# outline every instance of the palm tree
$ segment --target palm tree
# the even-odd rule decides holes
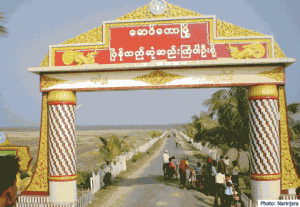
[[[8,34],[7,30],[8,29],[0,25],[0,35],[1,37],[5,37],[6,35],[7,34]],[[2,12],[0,12],[0,21],[3,22],[5,21],[3,21],[5,18],[3,16],[4,13]]]
[[[214,93],[210,99],[204,101],[203,105],[209,107],[210,117],[211,119],[215,114],[218,118],[218,123],[219,125],[207,130],[206,134],[207,136],[216,137],[213,141],[215,145],[226,143],[230,147],[238,149],[237,162],[239,159],[241,151],[247,149],[250,141],[249,138],[249,115],[248,92],[248,87],[231,87],[230,90],[220,90]],[[238,164],[239,167],[239,161]]]
[[[105,159],[112,160],[118,156],[122,151],[121,147],[122,149],[123,144],[130,146],[123,140],[127,138],[127,136],[123,137],[124,138],[120,141],[118,137],[116,135],[112,135],[109,140],[100,136],[98,136],[103,145],[104,146],[101,146],[99,150],[100,154],[101,157]]]
[[[293,115],[294,115],[300,111],[300,103],[298,103],[294,102],[296,103],[292,103],[288,105],[287,106],[287,110],[288,114],[289,124],[290,126],[294,125],[294,120],[292,116]]]
[[[292,116],[293,115],[297,114],[300,110],[300,103],[298,103],[294,102],[296,103],[292,103],[288,105],[287,106],[287,110],[289,125],[289,129],[291,138],[292,140],[295,135],[296,137],[296,133],[295,133],[293,125],[295,124],[295,121]]]

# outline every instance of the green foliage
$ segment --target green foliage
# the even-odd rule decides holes
[[[222,150],[222,154],[224,155],[229,151],[230,147],[226,144],[221,144],[217,147]]]
[[[295,124],[292,128],[292,130],[293,130],[295,134],[299,136],[300,134],[300,123]]]
[[[100,147],[99,151],[100,156],[105,160],[105,159],[112,160],[126,150],[122,150],[122,146],[125,145],[126,145],[128,149],[132,146],[123,140],[127,138],[127,136],[123,137],[123,138],[121,141],[116,135],[112,135],[109,140],[100,136],[98,136],[103,145]]]
[[[132,162],[138,162],[136,161],[142,157],[142,152],[141,154],[140,152],[132,156]]]
[[[249,174],[248,176],[246,175],[247,176],[243,176],[244,184],[247,186],[251,186],[251,182]]]
[[[151,132],[151,138],[153,139],[162,135],[162,133],[155,130],[154,130],[152,131]]]
[[[8,35],[7,28],[5,27],[0,25],[0,37],[5,37],[6,35],[7,33]],[[5,22],[3,21],[5,18],[3,16],[4,13],[2,12],[0,12],[0,22]]]
[[[225,143],[229,146],[237,149],[242,148],[243,150],[247,150],[249,141],[249,116],[248,91],[247,87],[231,87],[230,90],[220,90],[216,92],[212,95],[211,99],[205,100],[203,104],[209,108],[210,115],[211,119],[214,115],[218,116],[218,122],[219,126],[216,126],[206,132],[206,134],[212,136],[216,137],[218,142],[213,143],[217,145],[221,143]]]
[[[288,105],[287,106],[288,120],[290,128],[291,127],[293,126],[295,121],[292,116],[293,115],[299,112],[300,110],[300,103],[295,103],[297,102],[293,103],[292,103]],[[292,134],[291,136],[293,136]]]
[[[92,176],[92,172],[80,171],[78,171],[77,174],[77,188],[90,188],[90,177]]]

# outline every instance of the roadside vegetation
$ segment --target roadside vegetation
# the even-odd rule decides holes
[[[211,98],[204,101],[203,105],[207,107],[208,111],[201,111],[199,116],[195,115],[191,117],[193,122],[182,125],[184,132],[196,142],[201,142],[203,146],[215,147],[221,150],[224,156],[232,147],[238,151],[236,159],[239,168],[240,167],[239,158],[242,151],[248,151],[249,149],[250,138],[249,117],[250,112],[248,100],[248,87],[232,87],[229,89],[223,89],[212,94]],[[287,106],[290,136],[291,140],[300,140],[300,123],[296,123],[292,116],[293,115],[299,112],[300,107],[300,103],[292,103]],[[250,173],[250,169],[249,169],[240,173],[240,187],[246,195],[251,196]],[[292,148],[295,165],[300,168],[300,148]],[[207,160],[208,157],[199,153],[194,155],[196,158],[200,158]]]
[[[98,152],[93,152],[98,155],[97,159],[104,164],[100,165],[101,170],[105,164],[104,161],[107,159],[111,161],[115,159],[118,156],[133,149],[134,149],[134,145],[131,141],[126,141],[129,137],[125,136],[121,138],[114,134],[107,138],[101,136],[97,136],[102,144],[100,147]],[[147,155],[152,155],[159,147],[162,140],[158,140],[148,151],[144,152],[140,152],[134,155],[131,160],[126,161],[126,165],[127,169],[126,171],[120,173],[112,182],[112,186],[116,186],[118,182],[122,180],[125,175],[130,174],[135,170],[150,157]],[[97,173],[97,169],[93,170],[87,171],[77,171],[77,189],[90,189],[90,179],[92,175],[92,172]],[[153,130],[150,133],[152,139],[161,136],[162,132],[157,131]]]

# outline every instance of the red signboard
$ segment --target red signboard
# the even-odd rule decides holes
[[[209,22],[201,22],[199,23],[190,23],[164,24],[160,25],[156,24],[144,26],[122,26],[109,27],[109,48],[96,49],[72,50],[74,51],[78,51],[77,55],[82,55],[86,57],[96,55],[93,63],[104,64],[135,63],[157,61],[157,60],[176,61],[207,60],[211,60],[219,58],[231,58],[229,49],[227,44],[218,43],[213,45],[210,40],[210,26]],[[64,47],[59,50],[55,50],[55,66],[76,65],[75,58],[71,57],[68,62],[64,61],[63,53],[67,51]],[[240,50],[244,49],[241,47],[252,43],[243,43],[241,44],[231,44],[230,47],[238,46]],[[267,46],[265,43],[261,43],[265,48],[266,53],[260,58],[267,58]],[[75,54],[73,51],[71,56]]]

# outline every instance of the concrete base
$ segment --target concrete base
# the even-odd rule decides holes
[[[67,181],[61,182],[49,181],[49,192],[50,202],[53,203],[68,203],[77,201],[77,180],[73,180],[75,181]]]
[[[251,180],[251,191],[252,199],[253,203],[257,203],[259,199],[260,200],[279,200],[280,194],[280,180],[265,181],[261,181]]]

